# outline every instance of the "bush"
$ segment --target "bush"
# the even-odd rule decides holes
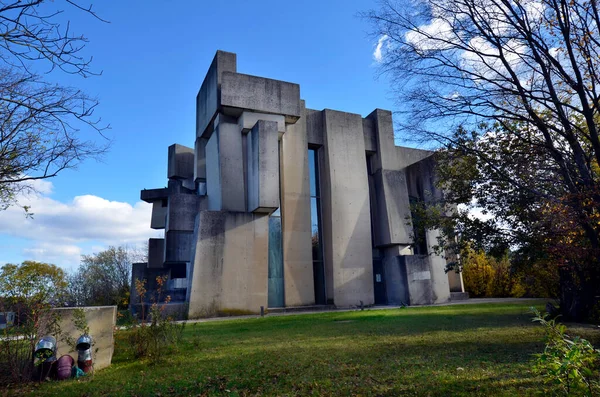
[[[169,295],[162,299],[162,290],[167,278],[166,276],[159,277],[156,280],[158,287],[149,310],[150,322],[146,321],[145,305],[144,303],[147,292],[145,285],[145,280],[136,280],[135,285],[137,293],[140,299],[141,307],[141,317],[131,331],[130,340],[135,358],[147,358],[153,363],[159,362],[168,351],[172,349],[176,349],[181,339],[185,326],[184,322],[178,323],[174,322],[173,319],[165,314],[165,305],[171,301]]]
[[[542,375],[546,383],[554,385],[561,392],[569,396],[592,396],[600,394],[600,350],[594,349],[590,342],[577,336],[573,338],[566,334],[566,329],[565,325],[557,323],[555,318],[548,320],[537,309],[531,308],[535,316],[533,321],[541,323],[545,327],[546,335],[546,345],[543,353],[537,355],[534,371]]]
[[[469,247],[462,252],[462,270],[465,289],[472,297],[520,297],[524,295],[526,291],[521,282],[521,278],[516,274],[512,270],[508,254],[499,259],[493,257],[480,250],[476,251]]]

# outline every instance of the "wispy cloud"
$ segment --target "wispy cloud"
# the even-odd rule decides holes
[[[383,47],[386,40],[388,40],[388,36],[386,35],[382,35],[378,40],[378,42],[375,49],[373,53],[373,57],[377,63],[382,62],[383,58]]]

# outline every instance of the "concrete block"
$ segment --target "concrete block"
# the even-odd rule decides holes
[[[295,123],[300,116],[300,89],[298,84],[291,83],[259,77],[236,73],[225,72],[222,74],[221,89],[221,104],[224,108],[239,109],[237,116],[244,110],[266,113],[284,115],[287,123]]]
[[[166,206],[164,206],[166,200],[167,199],[153,202],[152,212],[151,219],[151,223],[150,227],[153,229],[164,229],[166,225],[167,209],[169,208]]]
[[[286,129],[285,117],[282,115],[278,115],[263,113],[259,113],[253,112],[245,111],[238,117],[238,125],[240,126],[240,130],[244,133],[249,132],[256,124],[259,120],[272,121],[277,123],[277,130],[280,136],[285,133]]]
[[[194,173],[194,149],[177,144],[175,144],[168,147],[168,173],[167,177],[170,179],[193,179]]]
[[[410,204],[407,189],[405,172],[385,169],[380,169],[374,173],[373,178],[377,203],[376,209],[377,215],[374,227],[375,233],[375,243],[376,247],[382,247],[399,244],[406,246],[412,243],[411,237],[412,227],[410,224]]]
[[[374,172],[380,169],[392,170],[399,169],[397,166],[397,156],[394,135],[392,113],[386,110],[376,109],[367,118],[373,123],[376,140],[376,152],[374,160],[372,164],[373,168],[372,171]]]
[[[237,68],[236,61],[236,54],[218,50],[210,66],[196,99],[196,136],[200,137],[207,133],[209,134],[213,132],[209,127],[220,109],[220,101],[221,81],[223,72],[236,72]]]
[[[110,366],[112,359],[114,348],[114,341],[113,332],[116,322],[117,306],[98,306],[96,307],[82,307],[90,330],[90,335],[93,339],[92,354],[94,370],[99,370]],[[59,324],[62,334],[76,341],[82,334],[75,327],[73,320],[73,311],[78,308],[59,308],[53,309],[60,316]],[[57,338],[57,350],[62,354],[70,354],[77,363],[78,354],[73,347],[69,345],[61,338]]]
[[[245,186],[243,160],[242,135],[236,120],[220,114],[215,120],[215,130],[209,139],[206,146],[208,209],[213,210],[245,211]]]
[[[172,194],[169,198],[168,205],[168,209],[166,221],[166,231],[186,231],[193,232],[194,226],[195,218],[199,208],[199,196],[192,194]]]
[[[165,253],[164,248],[165,247],[164,243],[164,239],[160,238],[150,238],[148,245],[148,268],[162,268],[164,264]]]
[[[204,138],[198,137],[195,142],[194,155],[194,165],[195,163],[194,172],[194,181],[199,181],[206,182],[206,155],[205,150],[208,139]]]
[[[194,251],[194,267],[189,297],[189,318],[215,316],[219,311],[236,310],[258,313],[261,306],[267,307],[268,274],[268,216],[249,213],[218,211],[200,211]]]
[[[312,305],[315,301],[313,275],[310,209],[310,195],[308,157],[307,123],[305,122],[304,105],[302,100],[302,118],[295,124],[287,126],[287,130],[281,139],[281,189],[282,237],[284,268],[284,283],[285,303],[287,307]]]
[[[269,121],[259,120],[252,129],[248,135],[247,144],[247,177],[248,211],[252,212],[271,213],[279,207],[279,197],[280,191],[279,184],[279,147],[277,123],[273,121]]]
[[[168,231],[165,235],[164,251],[165,249],[164,259],[165,263],[182,262],[191,262],[191,256],[193,240],[193,231]]]
[[[366,118],[362,120],[363,124],[363,132],[365,148],[366,151],[373,153],[377,152],[377,135],[376,128],[372,119]],[[374,167],[375,170],[378,167]]]
[[[397,167],[398,169],[402,169],[408,167],[429,157],[433,156],[434,152],[426,150],[404,147],[396,147]]]
[[[305,118],[306,129],[308,144],[318,146],[322,146],[324,143],[324,134],[323,117],[323,113],[324,112],[310,109],[306,109],[304,118]]]
[[[374,303],[370,208],[366,162],[361,115],[328,110],[324,112],[325,141],[324,150],[324,165],[321,170],[321,185],[323,229],[325,240],[325,255],[326,275],[330,273],[329,283],[333,285],[334,305],[343,307],[359,305],[361,300],[366,305]]]
[[[424,305],[434,303],[434,297],[432,291],[432,285],[429,257],[422,255],[408,255],[404,256],[400,256],[399,259],[406,269],[408,289],[409,291],[410,305]]]

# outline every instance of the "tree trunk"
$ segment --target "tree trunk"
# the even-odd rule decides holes
[[[591,320],[595,310],[597,310],[600,303],[600,278],[596,267],[592,266],[592,269],[586,271],[582,266],[577,266],[569,267],[565,266],[560,268],[559,272],[560,278],[560,307],[563,320],[567,321],[582,322]]]

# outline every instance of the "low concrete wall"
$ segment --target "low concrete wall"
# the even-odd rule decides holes
[[[60,308],[54,309],[60,316],[59,324],[62,333],[76,341],[81,334],[75,327],[73,323],[73,311],[77,309],[83,309],[85,313],[86,318],[94,344],[92,348],[92,354],[94,365],[94,370],[98,370],[107,367],[111,364],[114,348],[114,338],[113,333],[116,322],[117,306],[97,306],[99,307],[67,308]],[[57,338],[57,358],[61,355],[68,354],[72,356],[76,362],[79,354],[61,338]]]

